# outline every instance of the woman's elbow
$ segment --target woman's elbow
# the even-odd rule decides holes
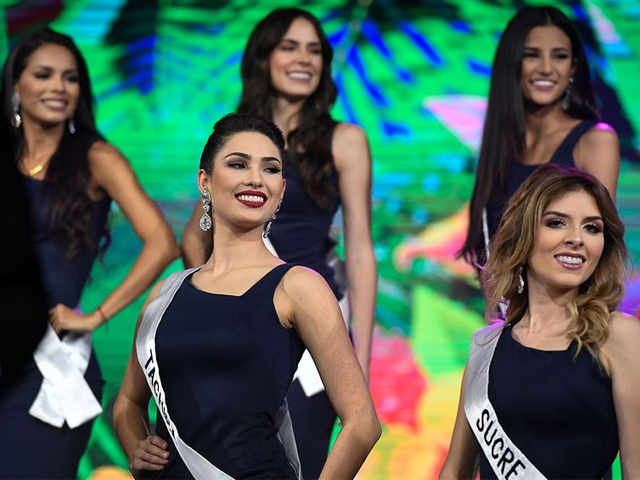
[[[169,231],[162,235],[159,235],[148,243],[154,250],[155,255],[154,256],[163,269],[175,260],[180,257],[181,252],[173,234]]]
[[[360,442],[370,451],[380,438],[382,434],[382,430],[381,425],[375,413],[374,413],[362,418],[354,425],[354,430]]]

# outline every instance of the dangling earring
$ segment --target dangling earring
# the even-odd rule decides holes
[[[199,223],[200,229],[206,232],[212,227],[212,222],[211,218],[208,213],[210,209],[211,196],[209,190],[205,187],[202,192],[201,197],[202,207],[204,212],[200,219]]]
[[[11,122],[12,126],[17,129],[21,126],[22,121],[21,117],[19,113],[20,105],[20,97],[18,93],[13,93],[11,97],[12,109],[13,115],[12,113]]]
[[[282,199],[280,199],[280,200],[277,207],[269,221],[267,223],[265,228],[263,232],[263,238],[267,238],[270,233],[272,225],[272,222],[276,219],[276,215],[279,211],[281,207],[282,203]]]
[[[517,289],[517,293],[522,295],[525,285],[524,279],[522,274],[523,272],[523,266],[521,265],[518,270]]]
[[[73,117],[71,117],[68,124],[68,129],[70,133],[71,134],[75,134],[76,130],[74,121]]]
[[[572,88],[574,81],[573,77],[570,77],[567,87],[565,91],[561,106],[564,111],[568,111],[570,107],[571,103],[571,94]]]

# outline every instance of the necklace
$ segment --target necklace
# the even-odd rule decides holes
[[[28,169],[25,165],[25,168],[29,177],[32,177],[36,175],[42,171],[49,162],[49,160],[47,160],[37,165],[31,169]]]

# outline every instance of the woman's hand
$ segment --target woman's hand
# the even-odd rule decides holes
[[[136,478],[141,471],[157,471],[162,470],[169,460],[169,452],[167,451],[168,443],[158,436],[149,435],[146,439],[139,441],[137,447],[133,453],[132,459],[129,466],[131,471]]]
[[[77,310],[72,309],[62,304],[58,304],[49,311],[50,323],[57,334],[61,331],[91,332],[97,328],[102,323],[102,319],[100,315],[97,311],[90,314],[85,314]]]

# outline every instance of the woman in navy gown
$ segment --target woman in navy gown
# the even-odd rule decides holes
[[[330,113],[337,91],[331,76],[332,48],[317,18],[305,11],[295,8],[276,9],[261,20],[251,33],[243,55],[241,70],[243,85],[238,111],[258,115],[270,119],[282,129],[287,143],[289,166],[285,171],[287,194],[267,236],[280,258],[312,268],[324,277],[340,302],[347,321],[351,318],[353,344],[364,373],[368,377],[374,319],[377,281],[376,264],[371,234],[371,158],[366,134],[358,126],[333,120]],[[288,397],[305,478],[317,479],[326,458],[336,416],[310,358],[305,354]],[[197,223],[197,208],[182,238],[186,266],[201,265],[208,257],[209,250],[203,251]],[[334,242],[330,237],[330,229],[336,212],[341,205],[344,233],[346,280],[341,261],[333,251]]]
[[[115,430],[128,457],[133,475],[140,478],[155,473],[154,478],[239,479],[302,478],[296,446],[285,397],[303,350],[307,347],[316,362],[330,398],[344,425],[319,477],[342,479],[353,478],[381,433],[367,385],[352,348],[336,298],[324,278],[308,268],[284,263],[269,252],[262,238],[284,194],[284,141],[281,131],[270,122],[254,115],[232,114],[219,120],[203,151],[198,178],[202,199],[200,225],[212,237],[213,251],[204,266],[176,273],[157,285],[150,294],[138,325],[134,347],[114,410]],[[158,423],[156,435],[150,435],[147,414],[151,393],[158,404]]]
[[[93,420],[101,411],[102,377],[91,343],[90,333],[138,297],[177,255],[178,249],[170,229],[158,209],[140,186],[126,159],[96,129],[93,113],[91,88],[86,63],[71,38],[46,29],[24,38],[11,49],[3,68],[0,98],[3,114],[0,133],[6,161],[15,162],[23,177],[32,224],[33,240],[49,309],[50,327],[25,368],[15,374],[14,382],[0,384],[0,430],[4,439],[0,451],[0,478],[75,478],[80,458],[87,446]],[[122,281],[91,313],[76,311],[95,259],[106,247],[108,235],[106,220],[112,199],[116,201],[142,240],[144,246],[133,267]]]
[[[640,478],[640,374],[640,322],[615,310],[623,295],[627,253],[623,238],[624,228],[608,191],[595,177],[572,168],[549,165],[540,168],[525,181],[509,202],[498,231],[491,242],[492,254],[482,273],[489,312],[496,312],[499,302],[506,300],[509,306],[505,319],[476,333],[472,339],[451,446],[439,479],[473,478],[479,462],[481,479],[602,479],[620,451],[623,478]]]
[[[466,260],[475,265],[484,265],[489,254],[487,247],[498,226],[507,202],[524,180],[541,165],[551,163],[578,168],[594,175],[604,184],[615,199],[620,163],[618,137],[610,125],[599,121],[599,115],[592,87],[588,62],[581,39],[573,23],[557,7],[525,7],[511,19],[500,39],[493,63],[489,96],[475,183],[470,204],[470,216],[467,236],[460,253]]]

